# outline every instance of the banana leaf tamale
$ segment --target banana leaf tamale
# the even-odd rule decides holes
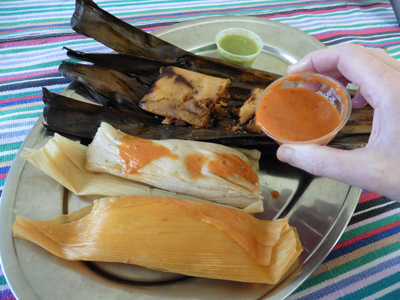
[[[173,139],[196,140],[206,141],[207,140],[214,140],[235,139],[241,137],[254,137],[259,135],[226,131],[222,128],[207,129],[184,126],[177,126],[160,124],[162,120],[158,118],[128,111],[124,111],[116,108],[110,108],[84,102],[51,92],[43,87],[43,101],[45,105],[43,113],[46,123],[43,125],[47,128],[58,132],[70,134],[79,137],[89,139],[93,139],[101,122],[105,122],[126,133],[150,139]],[[270,138],[264,136],[263,139],[269,142],[269,144],[274,143]]]
[[[182,49],[125,22],[119,19],[102,9],[91,0],[77,0],[75,11],[71,20],[71,25],[74,30],[79,33],[92,38],[118,52],[124,54],[130,54],[152,58],[160,59],[172,59],[180,62],[181,66],[196,72],[202,72],[207,75],[225,78],[230,78],[232,82],[238,82],[245,86],[250,84],[254,89],[254,85],[260,85],[260,87],[264,87],[281,76],[279,75],[243,66],[218,59],[196,55]]]

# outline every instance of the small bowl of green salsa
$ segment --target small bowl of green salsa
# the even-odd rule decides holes
[[[253,32],[245,29],[239,28],[229,28],[221,31],[216,35],[216,39],[218,58],[246,66],[251,67],[254,61],[263,48],[263,42],[259,36]]]

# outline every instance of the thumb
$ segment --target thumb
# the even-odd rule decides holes
[[[365,171],[365,153],[362,153],[364,149],[346,150],[340,150],[325,146],[315,145],[297,145],[285,144],[280,146],[277,152],[278,159],[291,165],[304,170],[314,175],[326,177],[352,185],[359,187],[365,187],[371,179],[365,178],[367,175]]]

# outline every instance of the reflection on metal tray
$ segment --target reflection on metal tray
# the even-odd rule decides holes
[[[278,161],[275,156],[276,146],[261,147],[262,154],[260,165],[260,183],[265,200],[265,212],[255,215],[263,220],[286,216],[290,217],[290,224],[296,227],[305,250],[284,279],[278,285],[253,284],[189,277],[176,274],[155,271],[132,265],[66,261],[50,254],[41,248],[27,241],[12,238],[12,226],[17,214],[33,219],[51,219],[63,213],[74,211],[90,204],[95,197],[80,197],[73,194],[49,177],[17,156],[9,173],[0,206],[1,238],[1,257],[6,278],[17,298],[21,300],[32,299],[188,299],[283,299],[296,289],[320,264],[335,244],[346,226],[357,203],[361,191],[351,186],[324,178],[315,177]],[[217,32],[228,27],[243,27],[256,32],[265,41],[263,51],[256,61],[254,67],[283,75],[288,64],[295,62],[310,51],[325,47],[320,42],[295,28],[276,22],[250,17],[219,17],[201,19],[174,25],[155,32],[154,34],[178,46],[201,55],[216,56],[214,37]],[[42,127],[41,117],[35,125],[21,148],[41,148],[53,134]],[[62,93],[73,98],[90,100],[90,96],[74,82]],[[272,190],[280,193],[278,200],[271,196]]]

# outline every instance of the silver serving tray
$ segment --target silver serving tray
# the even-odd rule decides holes
[[[276,147],[264,149],[260,163],[260,182],[265,200],[265,213],[255,215],[262,219],[271,219],[283,216],[290,216],[290,225],[297,227],[304,250],[296,263],[281,282],[275,285],[242,283],[189,277],[171,273],[154,271],[133,265],[98,263],[86,263],[78,261],[67,261],[52,255],[34,244],[12,237],[12,226],[17,214],[32,219],[46,220],[88,205],[95,197],[79,197],[69,192],[62,186],[17,155],[8,175],[0,205],[0,252],[4,275],[18,300],[38,299],[183,299],[284,299],[311,275],[329,253],[343,232],[357,204],[361,190],[339,182],[314,176],[278,161],[275,156]],[[326,47],[321,43],[302,31],[278,22],[251,17],[216,17],[199,19],[170,26],[152,33],[180,47],[201,55],[216,56],[215,34],[226,27],[243,27],[255,32],[264,40],[264,48],[253,67],[284,75],[287,65],[293,63],[311,51]],[[43,127],[43,116],[34,126],[20,149],[26,148],[40,149],[53,134]],[[90,101],[90,96],[81,89],[78,84],[73,83],[62,93],[73,98]],[[270,193],[275,190],[280,193],[279,199],[273,199]]]

